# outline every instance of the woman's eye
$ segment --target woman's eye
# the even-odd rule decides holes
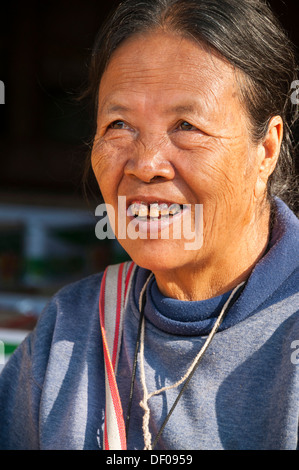
[[[113,122],[109,125],[109,128],[114,129],[127,129],[128,127],[124,122],[120,120],[117,120]]]
[[[181,129],[179,130],[188,131],[197,129],[193,126],[193,125],[186,121],[182,121],[184,122],[181,122],[179,128]]]

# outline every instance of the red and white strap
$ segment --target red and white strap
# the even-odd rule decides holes
[[[104,432],[104,450],[126,450],[126,438],[125,427],[122,408],[116,381],[116,374],[118,363],[122,333],[123,316],[127,301],[131,283],[136,265],[131,261],[119,264],[108,266],[104,273],[101,285],[99,303],[99,310],[101,330],[103,342],[103,347],[105,367],[105,390],[106,398]]]

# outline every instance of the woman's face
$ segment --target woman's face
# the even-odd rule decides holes
[[[233,68],[226,62],[194,42],[171,34],[159,32],[132,38],[119,47],[112,57],[100,83],[96,134],[92,154],[92,166],[106,204],[113,206],[115,213],[115,230],[121,244],[136,263],[154,272],[185,267],[199,267],[229,255],[250,232],[258,210],[258,201],[254,195],[258,171],[256,167],[257,149],[250,141],[247,118],[238,98],[238,90]],[[192,240],[186,238],[183,226],[191,215],[192,231],[196,224],[202,222],[203,244],[194,244],[195,249],[185,248]],[[119,195],[126,201],[127,213],[119,212]],[[135,230],[141,235],[134,239],[131,235],[132,224],[138,223]],[[196,207],[203,208],[203,221],[200,220]],[[169,206],[174,203],[175,215],[169,215]],[[127,231],[124,239],[124,226],[120,227],[120,221],[124,221]],[[150,229],[156,236],[150,236]]]

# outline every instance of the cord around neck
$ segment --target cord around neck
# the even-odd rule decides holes
[[[141,382],[143,390],[143,398],[140,404],[144,411],[143,422],[144,450],[153,450],[157,443],[168,421],[183,393],[187,387],[197,368],[201,360],[228,311],[239,297],[244,289],[246,282],[243,282],[234,289],[223,307],[217,319],[204,344],[183,376],[175,384],[155,390],[149,394],[147,389],[145,376],[144,359],[145,322],[144,311],[146,300],[146,289],[153,274],[151,273],[144,284],[139,297],[139,306],[140,318],[136,344],[133,367],[131,384],[129,402],[126,424],[126,431],[128,436],[131,409],[136,373],[138,353],[140,348],[140,368]],[[165,419],[153,443],[151,434],[149,430],[150,410],[148,402],[151,397],[166,391],[177,387],[184,383],[175,401]]]

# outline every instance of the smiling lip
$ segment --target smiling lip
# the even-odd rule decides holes
[[[127,215],[130,217],[134,217],[151,220],[156,219],[160,219],[164,217],[172,217],[178,214],[184,210],[184,206],[176,202],[171,202],[163,200],[156,199],[138,198],[133,198],[128,201],[127,208]]]
[[[180,204],[177,202],[162,200],[159,198],[134,197],[129,199],[127,203],[127,215],[131,221],[134,220],[138,226],[139,233],[160,232],[174,223],[179,221],[186,209],[186,205]]]
[[[184,203],[168,199],[163,199],[162,200],[161,195],[157,196],[136,195],[127,199],[127,209],[132,203],[136,202],[140,203],[142,202],[148,205],[156,203],[161,204],[166,204],[169,206],[173,204],[176,204],[183,205]]]

